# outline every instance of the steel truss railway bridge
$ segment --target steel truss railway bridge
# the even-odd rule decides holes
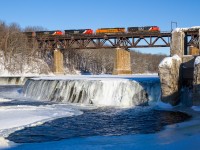
[[[200,30],[194,30],[190,31],[186,31],[173,36],[174,34],[170,32],[151,32],[129,33],[118,34],[106,35],[97,34],[91,35],[65,35],[55,36],[55,35],[28,37],[32,42],[36,42],[39,49],[44,50],[52,50],[54,53],[54,74],[64,74],[63,60],[63,56],[62,51],[70,49],[94,49],[111,48],[116,49],[116,54],[114,66],[113,74],[131,74],[131,66],[130,53],[129,48],[138,48],[167,47],[171,47],[170,51],[172,55],[176,50],[181,51],[182,54],[187,55],[188,51],[188,46],[192,46],[199,50],[199,34]]]
[[[38,36],[34,37],[37,42],[40,49],[53,50],[56,48],[65,49],[91,49],[112,48],[121,48],[125,49],[134,48],[140,48],[161,47],[170,47],[171,37],[171,32],[158,32],[160,33],[154,32],[156,33],[148,32],[142,32],[138,33],[125,33],[121,34],[103,35],[104,34],[96,35],[65,35],[57,36],[53,35],[47,36]],[[195,31],[185,32],[185,39],[187,46],[196,45],[198,45],[199,32]]]

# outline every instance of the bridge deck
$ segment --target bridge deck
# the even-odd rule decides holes
[[[111,48],[122,48],[126,49],[131,48],[136,48],[157,47],[170,47],[171,37],[171,32],[140,32],[136,33],[132,33],[112,34],[103,34],[81,35],[51,35],[37,36],[33,38],[38,42],[39,48],[44,49],[50,49],[52,50],[56,48],[67,49],[90,49]],[[195,31],[189,31],[191,32],[186,32],[186,36],[191,38],[192,39],[188,40],[188,45],[191,45],[193,41],[199,37],[197,37],[198,33]]]

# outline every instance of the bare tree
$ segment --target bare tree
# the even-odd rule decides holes
[[[28,27],[24,27],[26,28],[22,31],[27,32],[40,31],[44,31],[48,30],[48,29],[41,26],[26,26]]]

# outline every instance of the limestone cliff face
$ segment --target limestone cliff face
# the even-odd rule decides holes
[[[172,105],[176,105],[178,104],[180,100],[179,95],[179,85],[180,87],[179,80],[179,73],[181,62],[182,62],[180,57],[177,55],[172,56],[174,57],[168,57],[163,60],[159,65],[159,75],[161,83],[161,91],[162,93],[161,100],[166,103],[170,103]]]
[[[193,86],[193,105],[195,106],[199,106],[200,104],[200,56],[199,56],[195,59],[194,66],[194,71]]]

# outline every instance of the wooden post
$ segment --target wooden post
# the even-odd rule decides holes
[[[64,74],[63,59],[63,55],[59,49],[55,49],[54,52],[54,74]]]
[[[131,64],[130,51],[119,48],[117,48],[116,51],[116,55],[115,60],[113,73],[114,75],[127,74],[132,74],[131,68]]]

